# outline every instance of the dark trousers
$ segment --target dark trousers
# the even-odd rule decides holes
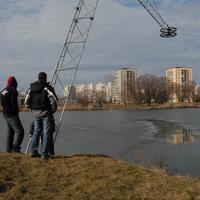
[[[20,119],[18,115],[15,115],[11,117],[7,117],[6,115],[3,115],[7,125],[7,130],[6,147],[6,152],[10,152],[9,153],[13,151],[14,152],[20,152],[21,146],[24,136],[24,129],[21,123]]]

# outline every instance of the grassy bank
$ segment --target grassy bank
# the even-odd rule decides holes
[[[99,156],[85,156],[63,157],[59,157],[46,161],[36,158],[30,158],[29,156],[10,154],[10,155],[1,153],[0,156],[0,199],[5,200],[48,200],[52,199],[59,200],[67,199],[80,200],[86,200],[90,199],[97,200],[109,199],[124,200],[132,199],[173,200],[200,199],[200,179],[194,179],[187,177],[170,177],[164,172],[156,169],[152,170],[137,166],[128,164],[124,162],[111,159],[111,158]]]

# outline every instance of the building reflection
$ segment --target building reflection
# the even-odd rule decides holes
[[[181,130],[176,130],[174,134],[169,135],[167,139],[168,142],[174,144],[190,144],[194,142],[194,136],[193,138],[191,130],[185,129],[179,129]]]

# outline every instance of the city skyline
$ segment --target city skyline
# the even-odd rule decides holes
[[[66,85],[64,93],[65,96],[68,96],[70,91],[70,98],[72,101],[76,100],[76,94],[84,100],[86,96],[89,98],[88,102],[94,101],[97,94],[96,92],[101,92],[101,100],[106,98],[106,102],[119,103],[130,103],[137,102],[137,100],[142,99],[143,95],[148,97],[151,96],[152,101],[156,101],[157,96],[163,97],[161,99],[167,102],[176,103],[183,101],[188,102],[193,102],[195,95],[199,96],[197,91],[199,87],[198,85],[193,85],[192,77],[193,75],[191,67],[174,67],[167,69],[165,77],[156,77],[155,75],[145,74],[140,77],[138,76],[138,72],[136,69],[123,67],[115,70],[112,75],[112,79],[103,82],[95,83],[83,84],[85,83],[71,85]],[[103,98],[103,94],[105,94],[105,98]]]
[[[108,74],[112,74],[117,66],[135,66],[142,74],[147,73],[154,74],[158,76],[164,76],[164,71],[168,68],[175,66],[192,67],[194,72],[194,80],[198,83],[200,71],[199,65],[200,61],[199,55],[200,51],[197,38],[200,31],[200,25],[197,20],[199,15],[198,7],[200,6],[200,2],[196,1],[191,1],[179,0],[175,2],[166,0],[156,1],[159,10],[170,26],[174,26],[178,28],[178,34],[176,38],[168,39],[159,38],[159,27],[155,22],[136,0],[131,1],[111,0],[101,0],[96,15],[81,63],[77,78],[77,82],[101,80]],[[47,71],[50,78],[54,68],[71,22],[77,2],[73,0],[64,0],[56,1],[48,0],[44,2],[37,0],[27,2],[23,0],[19,1],[14,0],[10,1],[1,0],[0,13],[0,32],[1,36],[0,55],[0,87],[3,88],[8,75],[15,75],[19,82],[19,86],[28,88],[30,82],[36,80],[38,71]]]

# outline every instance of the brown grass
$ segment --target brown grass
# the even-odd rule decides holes
[[[62,200],[66,199],[73,200],[108,200],[126,200],[131,199],[140,200],[158,200],[185,200],[200,199],[200,180],[187,177],[182,177],[178,176],[174,177],[170,177],[164,172],[156,169],[152,170],[137,166],[128,164],[124,162],[101,156],[84,156],[58,157],[46,161],[38,158],[31,158],[28,156],[13,154],[6,154],[2,153],[0,156],[0,199],[5,200]]]

